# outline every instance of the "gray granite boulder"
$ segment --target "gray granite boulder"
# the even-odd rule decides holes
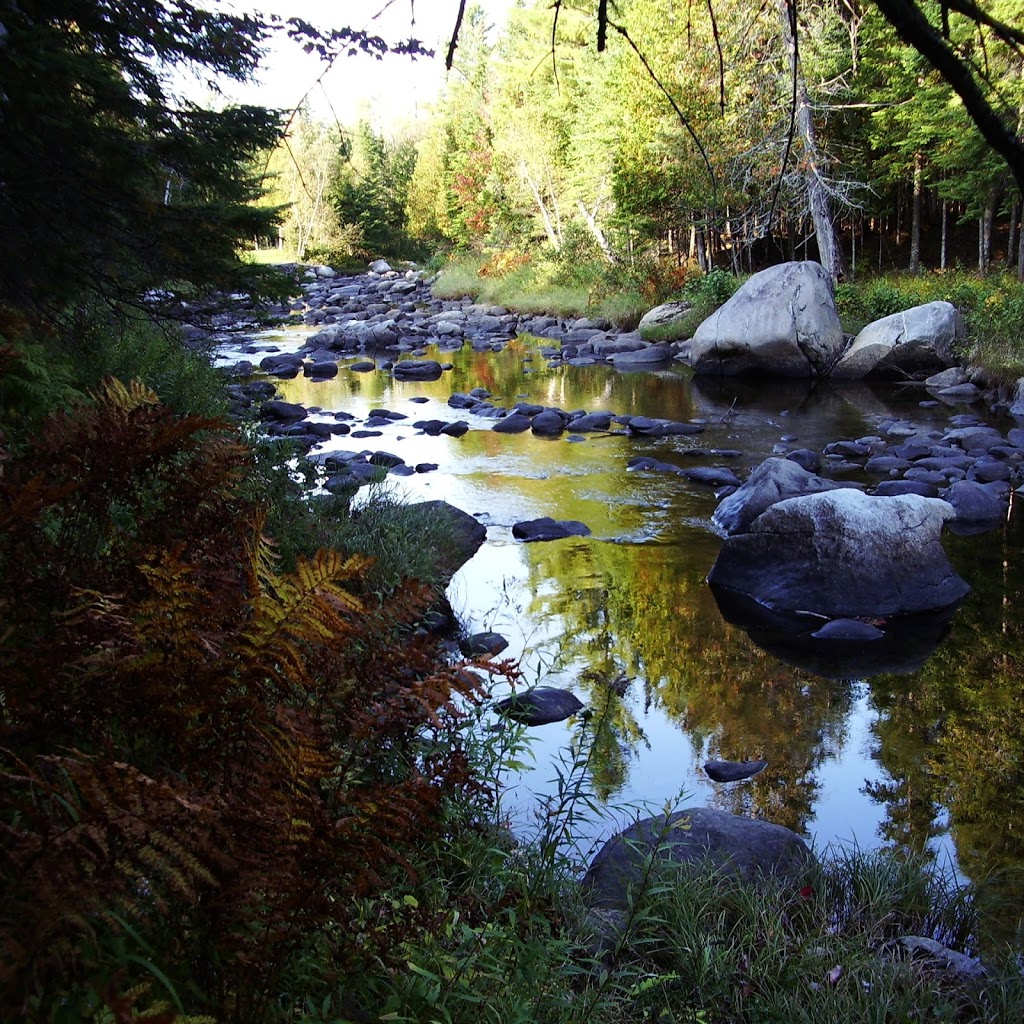
[[[607,841],[591,864],[583,880],[583,887],[591,906],[603,908],[626,908],[647,874],[649,859],[653,857],[655,864],[700,870],[708,866],[750,880],[766,875],[795,880],[814,859],[804,840],[794,832],[781,826],[708,808],[694,807],[679,812],[642,819]]]
[[[807,261],[786,263],[759,272],[746,281],[729,300],[698,327],[688,348],[687,360],[697,374],[731,375],[766,374],[790,377],[827,376],[843,351],[844,337],[832,293],[831,280],[819,263]]]
[[[665,303],[655,307],[644,314],[639,323],[638,329],[641,334],[646,330],[667,326],[683,320],[692,308],[692,303],[681,301]]]
[[[741,593],[763,606],[777,611],[811,613],[831,618],[870,618],[924,613],[952,606],[971,589],[953,570],[939,541],[944,523],[956,516],[953,507],[945,501],[913,495],[871,496],[848,488],[786,499],[769,507],[751,524],[749,532],[727,537],[707,580],[713,587]]]
[[[846,485],[817,476],[802,467],[795,459],[771,457],[767,459],[754,469],[744,483],[734,492],[722,500],[713,514],[713,522],[728,535],[745,532],[761,513],[772,505],[789,498],[836,489]]]
[[[867,325],[857,336],[832,371],[832,376],[850,379],[869,377],[894,378],[923,377],[952,366],[955,362],[954,345],[965,337],[964,321],[955,306],[945,301],[935,301],[888,316]]]

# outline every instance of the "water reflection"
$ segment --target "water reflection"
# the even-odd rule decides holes
[[[999,532],[944,541],[955,567],[974,589],[952,618],[916,623],[884,646],[861,652],[782,641],[776,623],[752,622],[731,606],[721,608],[704,581],[721,544],[709,527],[715,495],[672,474],[630,472],[627,460],[645,454],[679,466],[727,464],[741,472],[759,463],[777,445],[821,449],[825,443],[884,431],[935,437],[948,426],[949,409],[918,407],[924,393],[907,388],[789,381],[690,381],[685,370],[624,374],[607,367],[551,368],[525,338],[498,354],[459,352],[440,356],[456,365],[436,383],[395,382],[387,373],[342,373],[333,382],[283,381],[287,400],[361,416],[381,406],[409,415],[371,439],[337,438],[334,447],[390,450],[410,462],[437,462],[439,470],[401,482],[411,499],[443,497],[488,523],[488,543],[455,579],[449,596],[470,630],[494,629],[509,637],[509,655],[520,658],[525,682],[569,686],[594,709],[599,728],[590,768],[593,791],[623,818],[628,803],[657,807],[684,788],[692,801],[763,816],[827,843],[856,841],[862,848],[889,842],[957,857],[964,873],[976,877],[1024,864],[1024,672],[1022,668],[1021,517],[1014,513]],[[699,436],[646,439],[601,435],[581,443],[491,432],[492,421],[447,408],[449,394],[487,386],[496,404],[510,406],[520,399],[559,407],[705,421],[707,430]],[[519,779],[523,819],[528,818],[534,792],[552,789],[557,752],[578,738],[578,721],[537,729],[534,747],[537,768]],[[514,521],[545,515],[585,521],[593,537],[523,546],[510,538]],[[705,759],[765,758],[770,767],[751,781],[726,788],[711,784],[700,768]],[[410,425],[417,418],[468,419],[472,430],[460,439],[421,436]],[[707,452],[738,448],[741,456],[726,463]],[[630,681],[621,694],[608,683],[624,675]],[[594,823],[595,839],[611,826]]]

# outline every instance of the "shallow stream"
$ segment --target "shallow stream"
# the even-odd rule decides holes
[[[605,366],[547,366],[533,340],[519,337],[500,352],[427,353],[456,365],[437,382],[398,382],[388,372],[341,372],[334,381],[280,381],[283,398],[331,413],[345,410],[361,420],[375,407],[407,414],[377,437],[336,437],[330,448],[392,452],[411,464],[437,462],[438,470],[395,480],[394,489],[413,500],[441,498],[479,517],[488,527],[486,543],[454,579],[448,595],[468,632],[495,630],[510,641],[505,655],[519,660],[524,683],[567,686],[594,709],[599,728],[587,773],[594,795],[609,814],[580,826],[585,839],[600,840],[643,808],[700,804],[757,815],[800,831],[819,847],[837,843],[869,848],[892,843],[925,850],[970,878],[1015,871],[1024,863],[1024,672],[1021,661],[1023,520],[1017,495],[1002,527],[976,536],[945,536],[946,551],[973,590],[952,619],[946,636],[915,671],[868,676],[854,659],[826,678],[769,653],[724,617],[704,581],[721,544],[709,521],[717,502],[712,490],[673,475],[627,470],[627,460],[644,454],[682,466],[729,466],[742,477],[774,450],[820,449],[829,442],[884,432],[896,420],[921,432],[943,431],[958,412],[984,416],[979,407],[919,406],[928,397],[921,387],[769,381],[691,382],[685,369],[623,374]],[[592,434],[580,441],[494,433],[491,421],[446,406],[450,393],[486,387],[497,406],[524,400],[547,406],[707,421],[704,434],[651,439]],[[533,766],[514,780],[507,806],[516,827],[529,829],[583,723],[575,719],[533,730]],[[513,523],[542,516],[584,521],[593,536],[530,545],[512,539]],[[748,782],[723,786],[711,782],[700,767],[707,758],[768,760],[768,769]],[[430,418],[467,421],[472,429],[461,438],[424,436],[410,424]],[[306,331],[263,342],[294,348]],[[629,681],[621,699],[606,684],[624,674]],[[707,453],[711,450],[739,450],[729,458]]]

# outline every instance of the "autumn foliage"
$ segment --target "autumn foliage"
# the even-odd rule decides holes
[[[117,1021],[171,1019],[183,1009],[248,1023],[265,1019],[296,943],[313,928],[331,926],[342,939],[332,953],[333,968],[346,971],[395,940],[385,927],[356,943],[348,926],[357,898],[414,871],[413,853],[441,828],[444,794],[470,782],[456,736],[456,694],[472,700],[470,677],[456,674],[409,628],[431,596],[411,583],[381,608],[358,595],[364,558],[323,550],[280,575],[258,505],[243,496],[250,455],[226,423],[174,415],[145,389],[109,380],[91,401],[51,418],[25,453],[0,452],[0,1019],[90,1019],[90,1007],[106,1007]]]

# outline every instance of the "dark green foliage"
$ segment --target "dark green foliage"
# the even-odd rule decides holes
[[[2,0],[0,11],[4,32],[0,48],[0,237],[4,238],[0,303],[49,316],[66,315],[67,304],[89,294],[110,302],[136,302],[147,288],[187,291],[255,286],[256,280],[234,255],[238,240],[266,234],[275,212],[251,206],[260,182],[242,171],[252,156],[274,143],[279,131],[277,115],[259,108],[237,107],[215,112],[171,99],[163,76],[172,65],[244,78],[253,72],[267,28],[250,18],[203,11],[182,0],[165,5],[145,0],[27,0],[17,3]]]

